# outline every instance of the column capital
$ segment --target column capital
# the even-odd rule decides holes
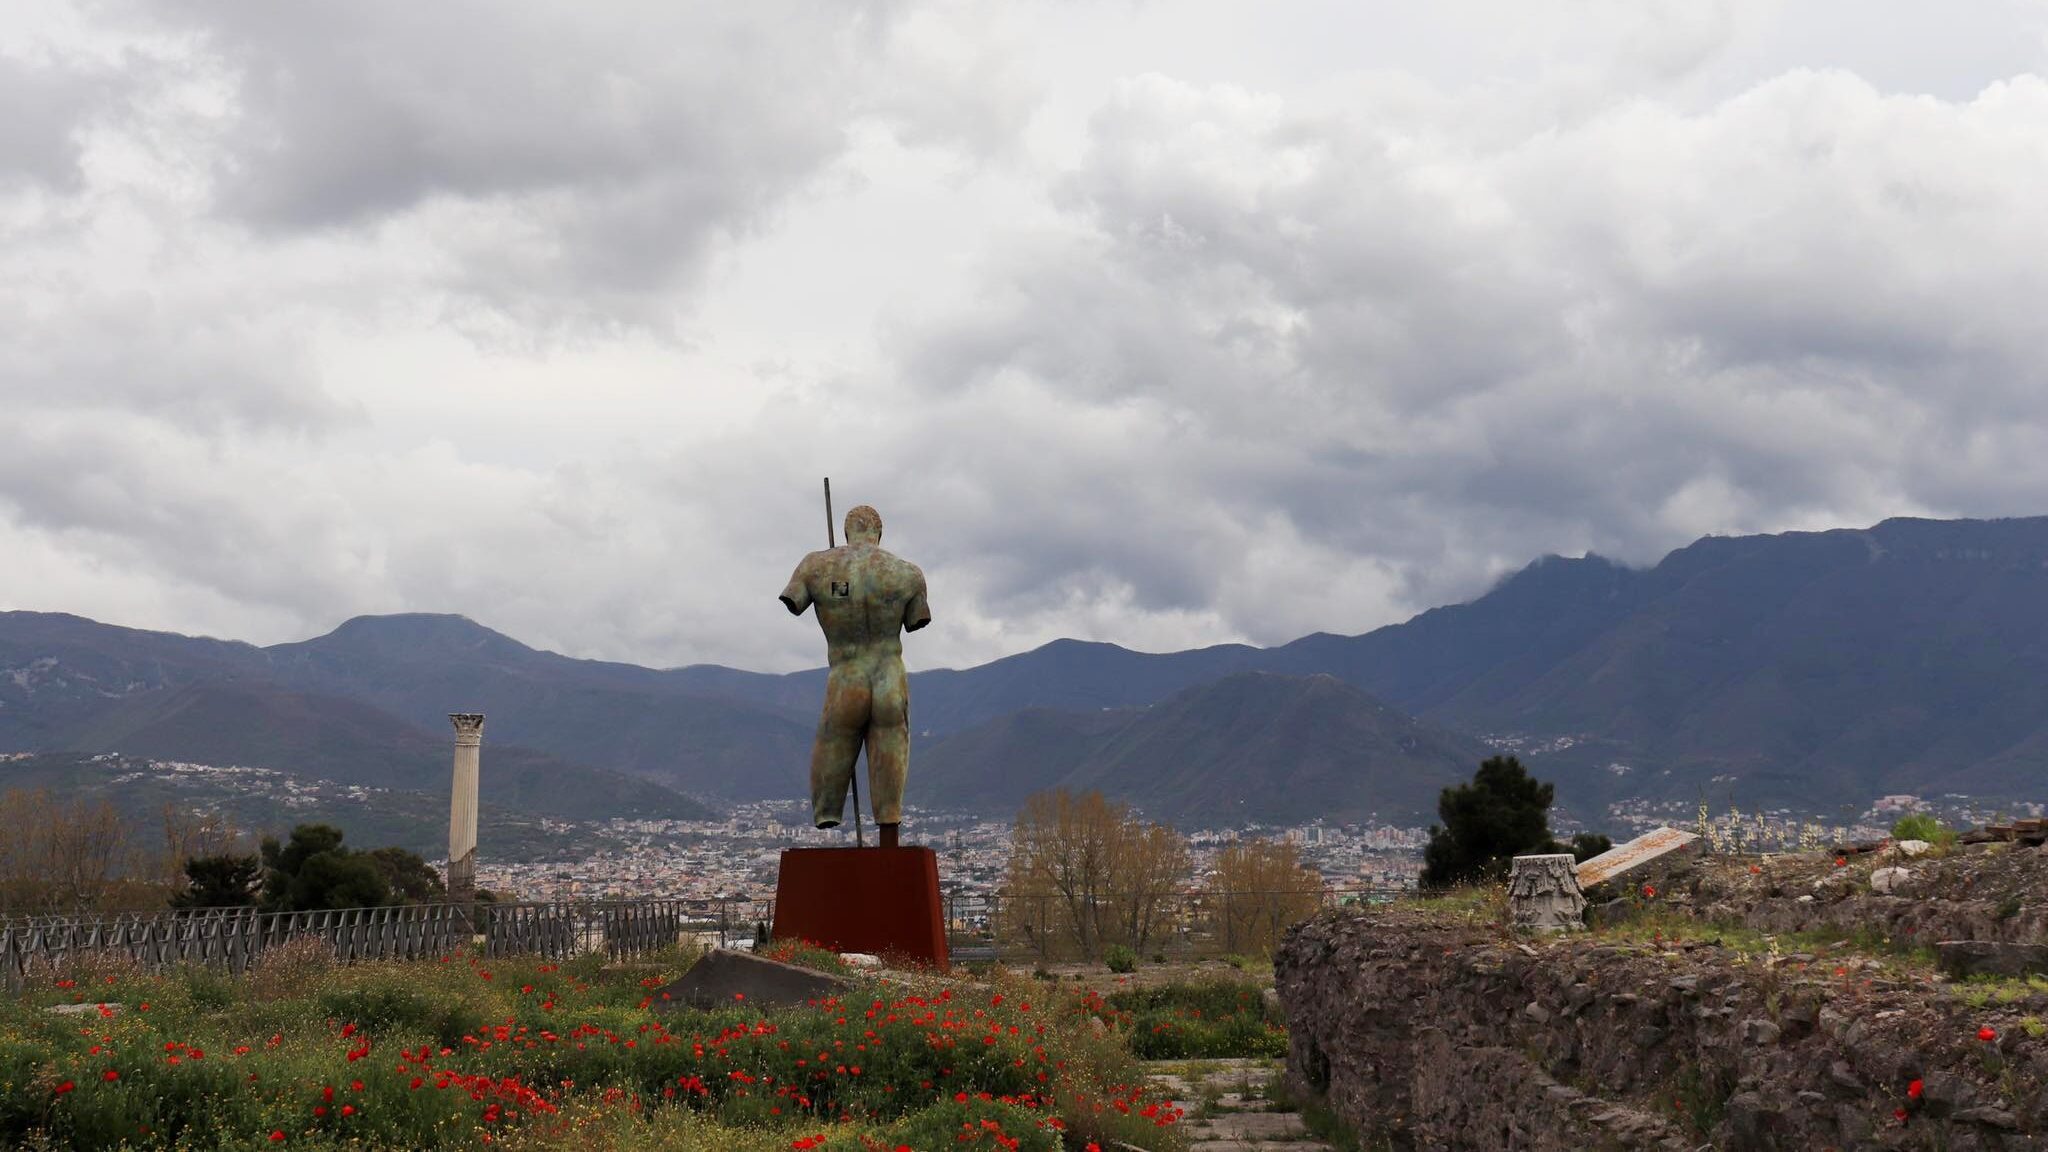
[[[456,731],[458,744],[480,744],[481,736],[486,715],[479,713],[451,713],[449,717]]]

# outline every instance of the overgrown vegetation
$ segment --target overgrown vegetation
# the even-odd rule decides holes
[[[281,950],[247,979],[194,969],[147,977],[127,970],[74,974],[0,1006],[0,1145],[23,1147],[442,1147],[831,1149],[1008,1147],[1049,1151],[1071,1141],[1173,1147],[1172,1113],[1149,1096],[1124,1030],[1096,1028],[1037,982],[1000,977],[985,986],[923,977],[908,985],[877,985],[805,1008],[762,1013],[739,1001],[721,1011],[658,1013],[657,990],[687,967],[687,954],[613,973],[595,956],[563,964],[453,956],[434,963],[338,967],[318,956]],[[76,1015],[48,1011],[60,1002],[91,1006]],[[266,979],[272,960],[289,970]]]
[[[1101,1016],[1126,1036],[1132,1053],[1144,1059],[1175,1059],[1285,1056],[1288,1037],[1283,1027],[1265,1016],[1262,984],[1242,979],[1217,978],[1122,989],[1101,997],[1084,992],[1075,1007],[1081,1012]]]

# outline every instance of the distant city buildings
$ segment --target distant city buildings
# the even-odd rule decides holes
[[[851,845],[850,829],[819,830],[809,826],[807,805],[793,801],[746,804],[719,821],[613,820],[595,827],[609,847],[574,862],[521,862],[496,859],[483,844],[477,873],[480,886],[503,898],[527,900],[595,899],[658,896],[702,901],[765,900],[773,894],[780,851],[790,847]],[[1225,845],[1255,836],[1298,844],[1305,864],[1319,872],[1334,890],[1413,888],[1427,831],[1393,826],[1327,825],[1319,822],[1299,827],[1250,826],[1242,829],[1196,832],[1189,837],[1193,862],[1192,884],[1210,871],[1213,854]],[[950,896],[976,898],[997,892],[1004,883],[1010,853],[1011,822],[973,815],[912,809],[906,819],[907,840],[932,846],[939,852],[942,885]]]

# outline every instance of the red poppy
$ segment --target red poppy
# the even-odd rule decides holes
[[[1989,1043],[1996,1040],[1998,1035],[1995,1029],[1988,1026],[1980,1027],[1976,1037],[1981,1041]]]
[[[1910,1099],[1918,1100],[1923,1096],[1924,1086],[1922,1079],[1914,1079],[1909,1084],[1907,1090],[1907,1094]]]

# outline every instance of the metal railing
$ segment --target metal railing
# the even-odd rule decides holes
[[[434,959],[476,948],[489,957],[528,955],[558,961],[598,951],[616,960],[651,955],[684,942],[733,946],[749,942],[775,918],[772,898],[729,897],[712,900],[653,899],[408,905],[281,913],[235,908],[20,917],[0,915],[0,983],[15,993],[33,976],[59,974],[90,956],[118,956],[151,971],[189,963],[245,973],[269,949],[295,939],[324,939],[336,960],[345,963]],[[1229,955],[1262,946],[1282,925],[1256,919],[1266,911],[1388,901],[1403,891],[1393,887],[1347,887],[1278,892],[1180,891],[1143,896],[1142,932],[1130,933],[1132,894],[1101,894],[1075,903],[1050,894],[1014,897],[1001,892],[944,892],[941,912],[954,961],[1048,962],[1099,958],[1102,948],[1116,943],[1175,958]],[[1085,942],[1075,930],[1077,920],[1107,926]]]
[[[32,975],[60,973],[88,956],[119,956],[152,971],[180,964],[206,965],[240,973],[257,964],[263,952],[293,939],[325,939],[334,957],[342,963],[431,959],[478,947],[485,956],[535,955],[552,960],[600,951],[615,959],[650,955],[689,939],[727,943],[753,931],[730,902],[651,900],[408,905],[267,914],[248,907],[67,916],[0,917],[0,983],[17,992]]]

